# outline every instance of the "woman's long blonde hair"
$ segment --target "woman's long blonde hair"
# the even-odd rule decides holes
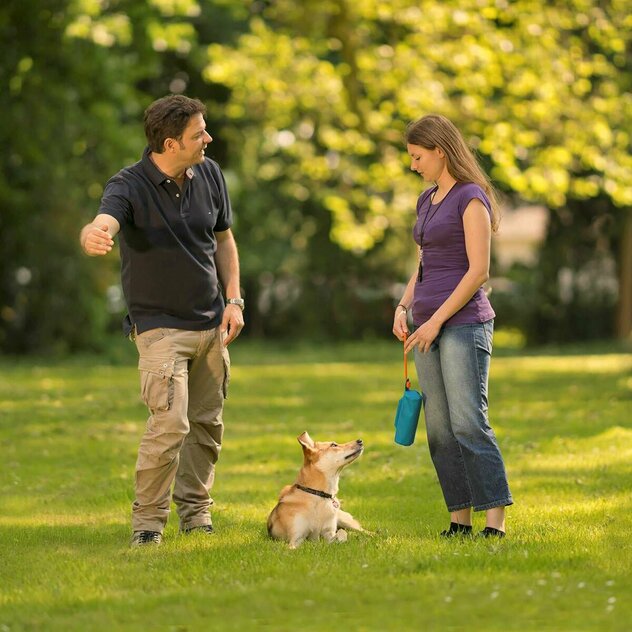
[[[406,130],[405,137],[407,144],[417,145],[431,150],[439,147],[445,154],[448,172],[458,182],[472,182],[478,184],[484,191],[489,199],[491,206],[491,223],[493,231],[497,231],[500,220],[500,212],[498,195],[489,178],[479,164],[475,156],[464,140],[462,134],[451,121],[442,115],[434,114],[429,114],[409,124]]]

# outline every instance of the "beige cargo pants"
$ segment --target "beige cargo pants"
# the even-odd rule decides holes
[[[214,478],[214,468],[219,456],[223,432],[223,407],[230,375],[230,362],[228,352],[221,339],[219,327],[211,330],[193,331],[164,328],[153,329],[133,336],[139,355],[139,367],[142,398],[150,412],[145,433],[139,447],[135,476],[136,497],[132,509],[132,531],[154,531],[162,533],[170,513],[171,487],[179,518],[180,530],[211,524],[210,507],[212,501],[209,494]]]

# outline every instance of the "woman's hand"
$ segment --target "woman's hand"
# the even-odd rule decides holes
[[[407,319],[407,310],[402,307],[404,306],[398,305],[395,311],[392,330],[394,335],[402,342],[409,333]]]
[[[418,328],[405,342],[405,352],[407,353],[417,346],[421,352],[425,353],[429,351],[431,345],[438,335],[441,328],[441,323],[430,319]]]

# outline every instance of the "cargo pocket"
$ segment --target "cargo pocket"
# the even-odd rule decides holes
[[[175,358],[156,358],[148,359],[141,357],[139,360],[139,368],[141,384],[141,395],[142,399],[151,411],[164,411],[169,410],[173,402],[174,390],[174,382],[173,377],[175,365]]]
[[[165,338],[169,334],[169,330],[166,328],[156,328],[145,331],[141,334],[135,333],[135,341],[139,343],[144,347],[147,348]]]
[[[222,348],[222,358],[224,369],[224,377],[223,381],[222,388],[223,395],[225,399],[228,397],[228,389],[230,381],[230,358],[229,353],[227,347],[223,345],[223,342],[221,342]]]

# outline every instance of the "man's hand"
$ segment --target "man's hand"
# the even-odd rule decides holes
[[[232,304],[228,304],[225,309],[220,329],[221,332],[224,337],[224,345],[227,346],[238,336],[244,326],[244,322],[242,310],[238,305]]]
[[[109,231],[108,224],[89,224],[83,229],[81,237],[81,244],[85,253],[90,256],[102,256],[107,254],[111,251],[114,244],[113,238]]]

